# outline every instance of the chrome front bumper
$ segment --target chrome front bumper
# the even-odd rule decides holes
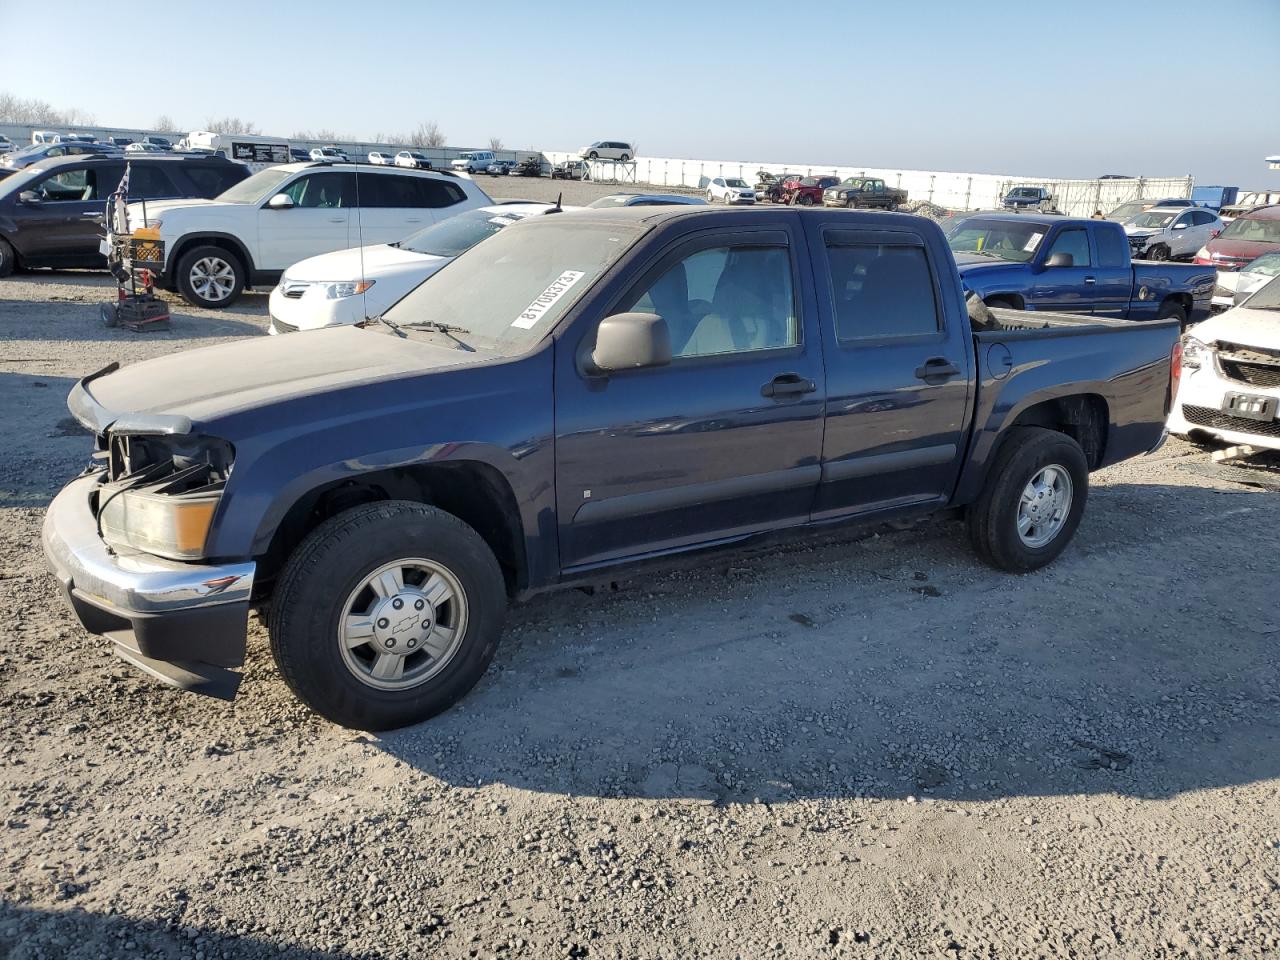
[[[51,502],[43,522],[42,541],[47,563],[62,586],[65,596],[85,630],[111,638],[126,658],[164,680],[182,686],[199,686],[176,678],[166,665],[182,667],[177,673],[200,676],[203,667],[228,668],[243,664],[249,607],[256,563],[196,564],[168,560],[137,551],[114,551],[100,538],[89,497],[101,478],[96,474],[72,480]]]

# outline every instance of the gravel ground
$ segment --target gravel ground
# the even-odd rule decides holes
[[[143,678],[73,624],[42,564],[38,530],[46,501],[84,463],[90,445],[63,405],[73,379],[99,367],[264,332],[265,296],[255,295],[216,315],[176,304],[173,331],[142,335],[100,328],[95,306],[112,291],[103,275],[67,272],[0,280],[0,701],[10,729],[0,748],[0,955],[14,958],[467,957],[501,958],[1020,957],[1273,957],[1280,953],[1280,610],[1275,602],[1280,510],[1276,472],[1217,465],[1184,443],[1097,474],[1077,543],[1051,569],[1022,578],[995,573],[973,560],[956,525],[938,522],[703,560],[695,569],[626,583],[617,592],[552,594],[514,610],[493,669],[464,703],[431,723],[379,737],[336,729],[298,707],[272,668],[263,629],[254,625],[246,680],[234,704],[178,693]],[[614,188],[514,180],[491,192],[579,202]]]

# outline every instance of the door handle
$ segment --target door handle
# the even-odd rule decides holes
[[[810,393],[816,390],[815,383],[794,373],[779,374],[774,379],[762,386],[761,391],[762,396],[774,398],[794,396]]]
[[[343,223],[347,222],[345,218],[329,218],[327,222],[334,223]]]
[[[1083,278],[1083,282],[1087,284],[1093,284],[1096,282],[1096,278],[1091,276],[1087,276]]]
[[[915,377],[929,383],[936,381],[940,382],[958,375],[960,371],[956,365],[945,358],[939,357],[929,358],[922,366],[915,369]]]

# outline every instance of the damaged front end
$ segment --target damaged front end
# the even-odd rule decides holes
[[[224,697],[234,696],[240,677],[229,669],[243,664],[249,606],[255,573],[254,562],[208,563],[205,552],[221,496],[234,465],[234,449],[229,442],[195,433],[188,418],[165,415],[116,414],[97,403],[88,384],[114,370],[115,364],[77,384],[67,402],[72,414],[96,435],[95,463],[54,498],[44,519],[43,540],[46,558],[81,624],[90,632],[109,637],[123,657],[167,683]]]

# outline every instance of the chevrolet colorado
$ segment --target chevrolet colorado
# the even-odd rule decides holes
[[[925,218],[850,210],[678,207],[615,208],[525,220],[476,245],[367,325],[213,346],[91,374],[71,390],[70,411],[97,439],[91,465],[51,502],[42,533],[47,559],[84,628],[111,638],[125,658],[172,684],[232,696],[244,658],[250,605],[264,609],[275,660],[295,694],[329,720],[380,730],[422,720],[448,707],[477,682],[495,653],[507,603],[550,588],[611,579],[620,568],[690,550],[739,543],[761,535],[953,509],[963,513],[976,554],[1000,569],[1023,574],[1051,562],[1069,543],[1084,513],[1090,471],[1152,450],[1162,441],[1177,325],[995,310],[966,299],[942,230]]]

